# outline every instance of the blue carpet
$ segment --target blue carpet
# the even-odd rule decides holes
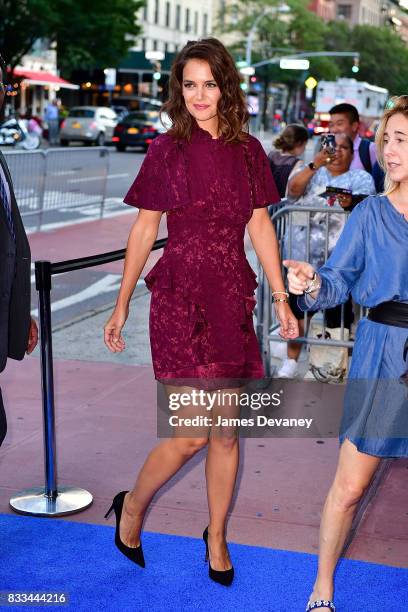
[[[26,606],[0,607],[5,610],[26,610],[52,609],[94,612],[110,611],[187,612],[192,611],[303,612],[314,576],[317,561],[314,555],[231,544],[230,549],[236,570],[236,577],[232,587],[226,588],[210,582],[204,562],[204,543],[197,539],[153,533],[143,533],[143,542],[147,568],[143,570],[132,564],[113,547],[113,527],[38,518],[0,515],[0,591],[13,591],[68,592],[71,602],[64,606]],[[337,573],[337,590],[336,601],[338,612],[408,612],[408,570],[351,560],[342,560]]]

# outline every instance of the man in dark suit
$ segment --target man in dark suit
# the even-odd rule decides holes
[[[4,370],[8,357],[19,360],[23,359],[25,353],[30,354],[34,349],[38,340],[38,332],[36,323],[30,315],[30,277],[31,257],[29,244],[15,199],[11,176],[4,157],[0,151],[0,373]],[[0,110],[5,98],[6,65],[0,55]],[[4,439],[7,431],[7,423],[0,388],[0,446]]]

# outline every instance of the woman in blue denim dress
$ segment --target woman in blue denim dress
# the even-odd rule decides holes
[[[320,533],[319,569],[307,609],[334,610],[333,596],[334,588],[333,577],[337,562],[347,537],[359,502],[382,458],[391,457],[408,457],[408,208],[408,95],[391,100],[377,133],[377,146],[382,164],[386,172],[386,186],[384,195],[372,196],[360,203],[352,213],[332,254],[325,265],[316,272],[309,263],[291,260],[286,261],[290,291],[300,296],[298,303],[303,310],[331,307],[344,302],[350,293],[355,301],[369,309],[367,318],[363,318],[358,326],[345,398],[344,411],[340,432],[341,446],[337,471],[323,510]]]

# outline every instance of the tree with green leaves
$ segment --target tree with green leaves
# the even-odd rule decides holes
[[[73,69],[80,67],[85,69],[100,66],[114,66],[125,57],[135,38],[141,32],[136,20],[136,12],[145,4],[145,0],[111,0],[104,2],[97,0],[19,0],[3,0],[0,4],[0,49],[12,70],[19,63],[24,55],[30,52],[36,40],[45,39],[57,47],[58,66],[67,78]]]
[[[256,24],[256,29],[251,59],[253,63],[284,56],[303,51],[324,51],[326,35],[326,24],[312,12],[308,10],[309,0],[287,0],[286,4],[289,10],[282,10],[282,0],[238,0],[228,8],[224,27],[219,29],[220,33],[225,32],[239,33],[239,38],[230,48],[236,57],[245,59],[246,43],[252,27]],[[257,69],[257,73],[262,78],[264,86],[264,116],[266,111],[266,93],[271,82],[282,83],[287,86],[289,94],[288,103],[298,89],[303,86],[304,81],[310,73],[318,79],[324,78],[335,79],[340,75],[339,67],[332,58],[324,57],[310,59],[310,72],[287,70],[281,70],[278,63],[267,64]],[[228,19],[229,15],[234,15],[235,19]]]
[[[336,21],[328,24],[326,32],[325,48],[330,51],[343,51],[348,50],[360,52],[360,71],[356,74],[351,73],[350,63],[349,59],[336,58],[336,62],[339,68],[341,76],[353,77],[361,81],[366,81],[375,85],[387,88],[393,95],[405,94],[408,89],[408,49],[406,43],[389,27],[378,27],[366,25],[359,25],[352,28],[345,22]]]

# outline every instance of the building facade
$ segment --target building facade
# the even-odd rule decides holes
[[[213,0],[203,0],[199,2],[192,0],[146,0],[146,4],[138,14],[138,21],[142,27],[142,32],[140,36],[135,42],[134,51],[158,51],[175,53],[189,40],[208,36],[212,33],[214,4]]]
[[[309,10],[315,13],[321,18],[325,21],[330,21],[336,18],[336,0],[313,0],[309,6]]]
[[[393,28],[406,41],[408,41],[408,14],[406,11],[408,4],[405,0],[336,0],[336,18],[345,20],[353,26],[358,25],[388,26]]]
[[[383,10],[384,0],[336,0],[336,15],[337,19],[343,19],[350,23],[350,25],[357,25],[364,24],[368,25],[379,26],[383,24]]]

